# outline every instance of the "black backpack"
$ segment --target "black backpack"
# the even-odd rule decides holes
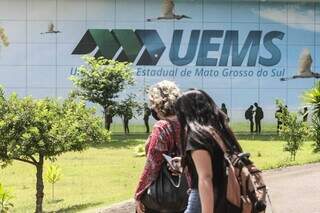
[[[250,110],[248,108],[245,113],[245,119],[248,119],[246,120],[250,119]]]

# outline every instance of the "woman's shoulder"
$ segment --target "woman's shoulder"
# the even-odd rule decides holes
[[[172,126],[173,124],[176,128],[177,126],[180,127],[180,124],[178,120],[177,119],[173,119],[171,120],[160,120],[155,123],[154,127],[163,128],[168,128]]]
[[[160,120],[156,122],[153,128],[153,132],[159,134],[164,137],[166,136],[167,137],[177,134],[179,135],[180,131],[180,124],[178,120],[177,119],[173,119],[171,120]]]
[[[201,149],[210,150],[215,147],[217,143],[211,133],[206,130],[204,130],[200,132],[198,131],[190,131],[187,135],[187,150],[191,151],[194,150]]]
[[[170,123],[166,120],[160,120],[156,121],[157,122],[153,125],[156,127],[164,127],[168,125]]]

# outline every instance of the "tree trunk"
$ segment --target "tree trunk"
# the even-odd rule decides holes
[[[54,201],[54,183],[52,183],[52,201]]]
[[[37,189],[36,196],[36,213],[42,213],[43,211],[43,206],[42,208],[44,194],[43,189],[44,191],[43,176],[43,168],[44,158],[41,154],[39,157],[39,162],[36,167],[37,169],[36,178],[37,176],[36,187],[36,191]]]
[[[124,119],[123,117],[123,129],[125,134],[127,134],[126,129],[125,117]]]
[[[104,106],[104,124],[106,129],[109,130],[110,129],[110,125],[108,119],[108,107],[106,106]]]

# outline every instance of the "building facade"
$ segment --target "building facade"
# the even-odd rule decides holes
[[[0,83],[4,86],[7,93],[16,92],[22,96],[31,95],[37,98],[49,96],[66,97],[72,86],[69,76],[77,74],[77,69],[83,62],[80,56],[88,54],[132,62],[134,66],[137,84],[125,93],[137,93],[142,102],[146,98],[143,89],[163,79],[174,80],[181,89],[198,88],[207,91],[219,105],[225,103],[233,121],[244,120],[244,111],[255,102],[262,106],[267,121],[272,121],[274,117],[276,98],[283,99],[291,110],[299,110],[302,106],[300,95],[315,84],[315,79],[299,79],[287,81],[280,81],[281,78],[290,77],[297,73],[301,52],[308,51],[314,60],[310,68],[314,71],[320,71],[320,1],[260,1],[196,0],[175,0],[175,14],[185,15],[191,18],[156,20],[162,16],[162,0],[0,0],[0,26],[4,28],[11,44],[7,47],[0,43]],[[61,31],[48,33],[50,23],[54,25],[53,31]]]

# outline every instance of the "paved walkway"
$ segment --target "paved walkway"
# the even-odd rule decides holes
[[[268,171],[264,173],[265,180],[268,186],[271,199],[274,211],[273,213],[320,213],[320,163],[316,164],[312,164],[303,166],[297,166],[283,169],[279,169]],[[86,211],[89,213],[134,213],[133,201],[129,200],[118,204],[92,211]],[[272,213],[270,206],[269,206],[266,213]]]
[[[274,209],[274,213],[320,213],[320,163],[316,164],[309,164],[311,165],[293,167],[280,170],[275,170],[265,173],[265,178],[269,188],[270,195]],[[272,213],[270,207],[266,213]]]

